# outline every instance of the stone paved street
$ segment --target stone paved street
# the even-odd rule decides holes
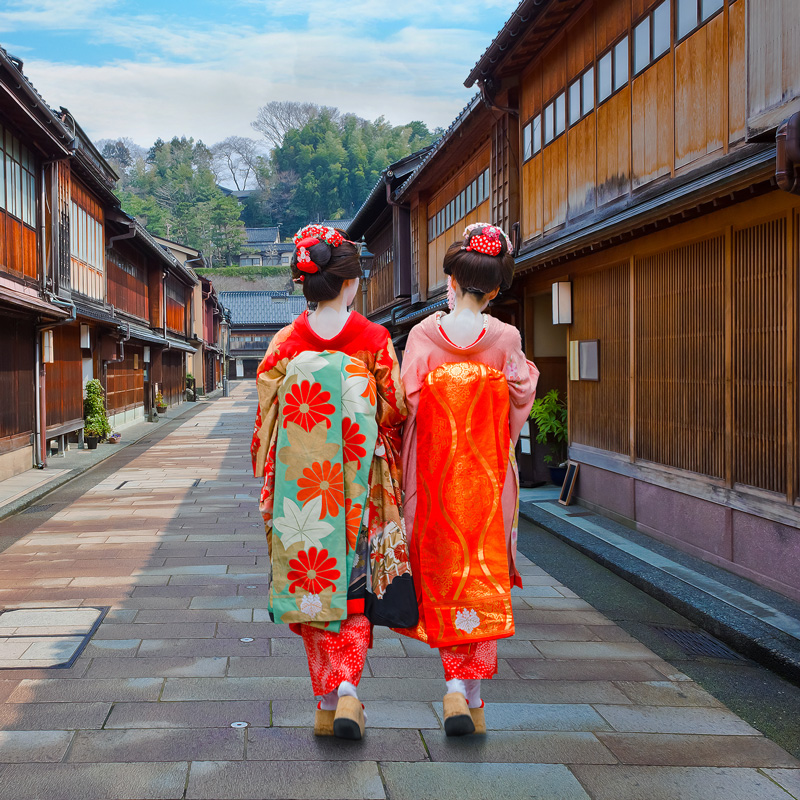
[[[314,708],[301,641],[284,626],[270,624],[266,608],[267,551],[257,504],[258,485],[250,475],[248,448],[256,397],[251,383],[236,385],[231,397],[202,405],[167,434],[144,440],[114,458],[115,471],[0,554],[0,608],[110,607],[86,648],[69,669],[0,669],[0,799],[127,798],[389,798],[393,800],[513,798],[624,800],[786,800],[800,797],[800,763],[528,559],[522,558],[525,589],[515,591],[517,635],[499,644],[500,674],[484,689],[488,736],[446,740],[441,724],[442,667],[429,648],[379,628],[359,692],[369,714],[367,735],[361,744],[317,739],[310,734]],[[26,655],[14,636],[36,636],[83,636],[80,619],[56,614],[44,624],[31,615],[0,629],[3,666]]]

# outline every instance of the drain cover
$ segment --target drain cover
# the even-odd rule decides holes
[[[34,505],[30,506],[20,513],[28,514],[26,513],[35,513],[44,511],[52,507],[55,504],[51,503],[47,504]]]
[[[655,630],[678,645],[686,654],[711,658],[740,661],[744,659],[725,645],[704,632],[660,626],[650,626]]]

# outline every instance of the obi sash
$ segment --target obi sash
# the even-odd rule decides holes
[[[305,351],[290,360],[278,396],[279,411],[274,463],[274,494],[271,546],[272,577],[268,603],[274,621],[288,623],[310,623],[337,632],[341,621],[347,617],[348,588],[356,571],[366,575],[366,513],[369,475],[377,438],[375,379],[360,359],[338,352]]]
[[[421,389],[417,417],[417,504],[411,549],[412,565],[420,608],[420,621],[416,629],[402,631],[437,647],[508,637],[514,634],[509,568],[501,496],[508,469],[510,448],[508,388],[504,374],[481,363],[466,362],[444,364],[429,373]]]

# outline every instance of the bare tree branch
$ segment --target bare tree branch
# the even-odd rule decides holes
[[[262,147],[258,141],[244,137],[236,136],[231,136],[214,145],[211,149],[212,156],[211,167],[218,182],[222,182],[228,179],[232,180],[237,190],[243,191],[247,188],[248,180],[255,179],[257,169],[263,156]]]
[[[288,131],[301,128],[323,112],[328,112],[332,119],[338,119],[339,115],[338,109],[311,103],[304,103],[288,101],[271,101],[259,109],[256,120],[251,123],[251,127],[260,132],[268,144],[272,148],[281,146],[284,137]]]

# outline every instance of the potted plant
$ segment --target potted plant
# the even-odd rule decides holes
[[[186,373],[186,394],[187,400],[193,402],[197,400],[196,385],[195,379],[192,373]]]
[[[85,388],[84,411],[84,435],[86,439],[88,449],[96,449],[98,442],[105,438],[111,431],[111,427],[108,421],[105,406],[103,386],[97,378],[88,381]]]
[[[167,410],[167,405],[162,394],[160,390],[156,393],[155,400],[156,407],[158,414],[162,415],[166,414]]]
[[[560,397],[558,390],[553,389],[542,398],[535,399],[530,415],[531,419],[535,422],[538,430],[536,437],[537,443],[549,445],[549,452],[544,458],[545,463],[549,465],[551,480],[557,486],[562,486],[566,473],[567,447],[568,435],[566,402]]]

